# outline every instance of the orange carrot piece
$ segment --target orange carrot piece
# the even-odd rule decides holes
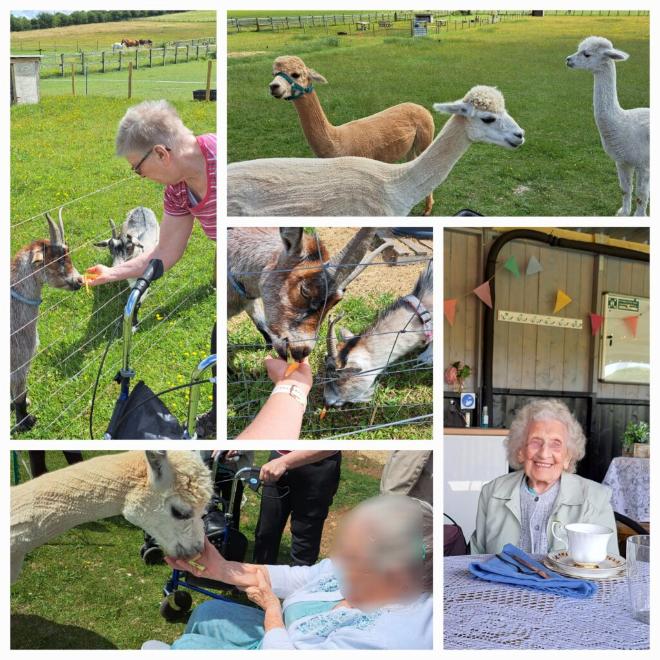
[[[299,362],[292,362],[287,368],[285,372],[284,377],[285,378],[289,377],[291,374],[299,368],[300,364]]]

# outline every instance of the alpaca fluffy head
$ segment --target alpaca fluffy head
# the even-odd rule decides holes
[[[294,95],[293,85],[297,84],[304,88],[311,87],[314,82],[327,83],[327,80],[320,74],[313,69],[307,66],[302,59],[296,56],[280,56],[273,61],[273,79],[269,85],[270,94],[274,97],[279,99],[290,100]],[[288,78],[292,79],[293,83],[286,79]],[[281,74],[285,74],[286,78]]]
[[[145,460],[137,463],[135,477],[138,485],[127,494],[122,514],[128,521],[140,527],[154,537],[167,556],[189,558],[199,555],[204,545],[204,528],[202,516],[212,494],[212,481],[210,472],[197,453],[186,451],[167,452],[163,451],[145,451]]]
[[[524,131],[506,111],[504,98],[501,92],[494,87],[479,85],[469,90],[463,99],[448,103],[434,103],[433,108],[438,112],[456,115],[464,118],[466,124],[465,128],[468,138],[473,142],[482,142],[496,145],[511,149],[515,149],[524,143]]]
[[[611,63],[628,59],[629,55],[626,53],[613,47],[612,42],[604,37],[590,36],[581,42],[576,53],[569,55],[566,59],[566,65],[571,68],[590,70],[594,73],[611,65]]]

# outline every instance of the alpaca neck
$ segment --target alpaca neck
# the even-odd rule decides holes
[[[20,544],[26,551],[40,545],[78,525],[121,514],[127,494],[136,485],[135,468],[129,464],[136,459],[130,454],[104,456],[78,463],[67,468],[46,474],[11,489],[11,530],[12,544]]]
[[[606,126],[614,119],[623,113],[623,111],[618,100],[616,80],[616,68],[614,62],[608,62],[605,68],[599,71],[594,74],[594,92],[593,99],[595,120],[599,128]]]
[[[407,180],[406,193],[410,198],[414,198],[412,205],[430,194],[440,185],[444,182],[454,166],[471,145],[466,129],[466,119],[456,115],[452,115],[443,127],[441,131],[430,146],[414,160],[403,166],[405,172],[404,176]]]
[[[319,157],[327,157],[335,154],[334,148],[337,129],[328,121],[315,91],[311,91],[292,102],[298,114],[301,125],[306,138],[315,155]]]

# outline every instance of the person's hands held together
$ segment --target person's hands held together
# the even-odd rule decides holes
[[[274,593],[268,581],[260,569],[256,574],[256,586],[251,586],[247,588],[245,592],[248,598],[266,612],[271,611],[281,612],[281,605],[280,601]]]

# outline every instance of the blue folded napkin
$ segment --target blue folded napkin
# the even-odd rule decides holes
[[[470,572],[476,577],[481,579],[535,589],[563,596],[578,598],[590,598],[597,590],[597,585],[589,581],[563,576],[549,569],[512,544],[507,544],[500,554],[502,558],[495,556],[481,563],[474,562],[469,565]],[[544,578],[514,560],[513,555],[518,557],[549,575],[549,579]]]

